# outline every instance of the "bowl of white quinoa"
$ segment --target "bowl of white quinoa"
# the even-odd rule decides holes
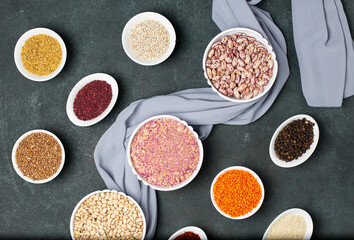
[[[122,33],[122,43],[124,50],[130,59],[139,64],[146,66],[151,66],[156,65],[166,60],[170,56],[174,49],[176,41],[176,34],[172,24],[168,19],[159,13],[151,12],[143,12],[135,16],[128,21],[125,26]]]

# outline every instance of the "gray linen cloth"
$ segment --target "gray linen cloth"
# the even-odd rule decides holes
[[[341,107],[344,98],[354,95],[354,58],[353,41],[350,32],[346,16],[343,9],[342,3],[338,0],[292,0],[292,9],[294,40],[300,68],[302,87],[305,98],[309,106],[320,107]]]
[[[142,206],[147,222],[147,239],[153,238],[156,227],[157,217],[157,209],[156,194],[153,189],[145,185],[133,174],[126,157],[126,147],[130,136],[139,123],[152,116],[163,114],[175,115],[194,127],[201,139],[205,139],[209,134],[214,124],[226,124],[241,125],[250,123],[258,119],[269,109],[284,85],[289,75],[289,69],[286,54],[286,43],[282,34],[272,20],[269,14],[253,6],[249,6],[245,0],[230,1],[218,0],[213,2],[213,19],[222,31],[232,27],[249,27],[259,32],[269,40],[276,54],[279,64],[279,68],[277,78],[271,90],[266,95],[254,102],[239,104],[224,100],[209,88],[190,89],[166,95],[154,97],[133,102],[119,114],[115,123],[106,131],[97,144],[94,155],[95,162],[98,170],[106,184],[108,189],[113,189],[124,192],[135,199]],[[206,84],[206,79],[199,80]]]

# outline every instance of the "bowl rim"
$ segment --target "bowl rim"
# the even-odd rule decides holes
[[[105,73],[95,73],[88,75],[78,81],[72,89],[69,94],[67,101],[66,108],[66,112],[69,119],[72,123],[76,125],[81,127],[85,127],[93,125],[99,122],[105,118],[109,114],[113,108],[118,98],[119,90],[118,85],[115,79],[111,76]],[[112,90],[112,97],[110,102],[107,108],[98,116],[90,120],[85,121],[78,119],[73,110],[74,101],[79,91],[85,86],[95,80],[99,80],[104,81],[110,85]]]
[[[315,120],[315,119],[310,116],[306,114],[299,114],[291,117],[282,122],[275,131],[271,139],[269,146],[269,153],[270,157],[274,164],[275,164],[280,167],[287,168],[291,168],[299,165],[303,163],[309,159],[314,152],[317,146],[319,139],[320,132],[319,129],[318,124]],[[315,124],[313,127],[314,138],[314,142],[310,145],[310,150],[309,148],[306,152],[302,154],[302,156],[289,162],[286,162],[279,159],[276,155],[274,148],[275,140],[278,136],[280,131],[287,125],[291,122],[295,120],[303,119],[304,118]]]
[[[35,129],[26,132],[19,137],[15,143],[12,150],[12,163],[13,167],[18,175],[23,179],[28,182],[35,184],[41,184],[49,182],[56,178],[62,170],[65,162],[65,151],[62,143],[58,137],[54,134],[53,133],[46,130],[40,129]],[[16,161],[16,152],[20,142],[32,133],[45,133],[51,136],[57,141],[61,148],[62,152],[61,151],[62,155],[61,163],[56,173],[55,173],[50,177],[46,179],[40,180],[34,180],[24,175],[20,169],[19,168]]]
[[[136,205],[140,212],[142,216],[143,220],[143,234],[141,240],[142,240],[145,238],[146,232],[146,227],[147,229],[146,223],[146,219],[143,211],[139,204],[131,197],[123,192],[121,192],[114,190],[105,189],[103,190],[98,190],[90,193],[83,197],[76,205],[71,215],[70,222],[70,230],[71,238],[74,240],[75,240],[74,233],[74,218],[77,211],[81,204],[87,199],[91,196],[97,194],[108,192],[114,192],[122,195],[128,198],[129,199]]]
[[[201,240],[207,240],[207,237],[205,233],[201,228],[194,226],[187,226],[178,230],[173,234],[172,234],[168,240],[173,240],[178,236],[184,233],[185,232],[190,231],[196,234],[198,234]]]
[[[156,12],[142,12],[132,17],[126,24],[123,29],[122,34],[122,45],[125,52],[130,59],[136,63],[145,66],[151,66],[159,64],[165,61],[172,53],[175,47],[176,43],[176,33],[174,28],[171,22],[163,15]],[[130,31],[139,23],[146,20],[154,20],[159,22],[165,27],[169,34],[169,46],[166,52],[161,57],[149,61],[140,59],[134,55],[130,49],[129,43],[129,39]]]
[[[305,235],[304,240],[308,240],[311,238],[313,231],[313,222],[311,217],[309,213],[308,214],[305,210],[298,208],[292,208],[287,210],[286,210],[278,215],[270,224],[266,230],[263,236],[262,240],[266,240],[270,230],[273,225],[281,218],[287,215],[294,214],[300,215],[301,216],[305,219],[306,225],[306,231]]]
[[[52,79],[59,74],[62,70],[65,64],[67,56],[67,51],[66,46],[62,38],[57,33],[50,29],[41,27],[37,27],[39,28],[34,28],[27,31],[23,34],[21,36],[18,40],[15,46],[14,53],[14,58],[15,64],[19,72],[25,77],[33,81],[42,82]],[[31,37],[40,34],[45,34],[50,36],[56,39],[59,43],[61,47],[62,51],[62,59],[57,69],[53,72],[47,75],[40,76],[31,73],[26,70],[23,65],[21,55],[22,48],[25,42]]]
[[[131,168],[133,172],[137,177],[140,180],[146,185],[156,190],[163,191],[173,191],[181,188],[187,185],[188,184],[196,177],[200,170],[202,165],[204,155],[202,142],[200,140],[198,134],[194,131],[192,127],[187,124],[188,123],[182,120],[177,117],[170,115],[156,115],[154,116],[149,118],[140,123],[134,130],[129,139],[126,151],[126,156],[128,160],[129,165]],[[164,118],[171,119],[179,122],[186,126],[192,133],[196,139],[198,144],[199,150],[199,160],[196,168],[191,176],[184,181],[176,185],[168,187],[156,185],[150,183],[137,172],[135,168],[130,155],[131,149],[131,145],[134,138],[137,133],[144,124],[152,120],[158,119],[162,119]]]
[[[255,214],[260,208],[263,202],[265,194],[265,191],[263,183],[258,175],[252,170],[246,167],[240,166],[232,166],[227,168],[226,168],[219,172],[215,177],[211,185],[210,192],[211,202],[212,200],[213,205],[218,212],[222,215],[230,219],[236,220],[240,220],[248,218]],[[262,192],[262,196],[259,202],[256,207],[252,209],[252,211],[247,213],[247,214],[237,217],[232,217],[229,215],[223,212],[218,206],[214,199],[213,187],[220,175],[224,174],[226,172],[230,170],[241,170],[246,171],[253,175],[257,180],[257,181],[261,188]]]
[[[203,72],[208,84],[212,89],[215,92],[221,97],[226,100],[233,102],[240,103],[245,103],[252,102],[260,98],[269,92],[273,85],[276,80],[277,75],[278,71],[278,64],[275,53],[272,46],[270,44],[267,39],[263,37],[260,33],[252,29],[248,28],[232,28],[221,32],[214,37],[209,43],[205,49],[203,56],[202,62]],[[244,33],[254,38],[265,46],[268,52],[272,57],[271,59],[274,61],[273,74],[269,81],[268,85],[265,86],[263,92],[250,99],[237,99],[233,97],[226,96],[220,93],[213,85],[207,75],[205,63],[206,63],[208,52],[210,51],[212,44],[224,37],[222,36],[235,34],[236,33]]]

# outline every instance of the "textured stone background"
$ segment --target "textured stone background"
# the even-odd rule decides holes
[[[93,154],[95,146],[100,137],[115,120],[118,114],[134,100],[191,88],[208,86],[202,72],[201,61],[206,44],[220,31],[211,19],[211,1],[153,1],[88,1],[84,0],[68,1],[0,1],[0,8],[0,232],[0,238],[70,239],[69,222],[72,211],[79,200],[89,192],[106,188],[94,165]],[[158,192],[158,222],[156,239],[166,239],[177,230],[188,225],[195,225],[204,229],[209,238],[246,239],[260,238],[272,220],[284,210],[295,207],[303,208],[311,214],[314,222],[313,238],[354,238],[354,164],[353,139],[354,97],[347,99],[341,108],[309,108],[302,94],[299,71],[293,40],[290,1],[278,0],[260,2],[259,7],[269,12],[284,34],[288,44],[288,55],[291,74],[285,86],[270,110],[257,122],[244,126],[216,125],[209,138],[204,141],[205,157],[201,171],[189,185],[175,192]],[[11,163],[11,153],[13,145],[19,136],[28,131],[37,128],[46,129],[56,134],[63,142],[67,155],[64,169],[54,181],[41,185],[29,184],[16,175]],[[146,67],[135,64],[125,55],[121,42],[121,33],[126,22],[135,15],[145,11],[156,11],[166,16],[174,25],[177,36],[176,48],[169,59],[158,66]],[[253,217],[240,221],[232,221],[219,214],[212,205],[209,193],[210,185],[217,172],[232,165],[242,165],[253,169],[263,180],[266,193],[264,202],[260,210]],[[68,52],[67,62],[62,72],[52,80],[41,83],[31,81],[23,77],[16,68],[13,58],[13,49],[19,37],[26,31],[36,27],[47,27],[57,32],[65,41]],[[83,128],[73,125],[67,117],[65,108],[68,95],[74,85],[83,77],[94,72],[105,72],[115,77],[121,90],[117,103],[108,117],[94,126]],[[280,123],[289,117],[301,113],[309,114],[317,120],[320,126],[320,140],[316,151],[306,163],[291,169],[280,168],[273,164],[268,153],[269,142],[273,133]],[[353,34],[354,24],[354,1],[347,0],[343,2]]]

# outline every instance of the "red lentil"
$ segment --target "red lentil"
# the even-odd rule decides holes
[[[101,80],[94,80],[83,87],[78,93],[75,98],[74,103],[73,110],[78,119],[85,121],[94,119],[100,115],[106,110],[110,103],[112,98],[112,89],[111,85],[106,82]]]
[[[262,190],[260,185],[257,180],[252,174],[247,171],[241,170],[229,170],[219,176],[216,181],[213,187],[214,199],[216,203],[220,210],[232,217],[239,217],[244,215],[252,211],[257,206],[261,199],[262,195]]]

